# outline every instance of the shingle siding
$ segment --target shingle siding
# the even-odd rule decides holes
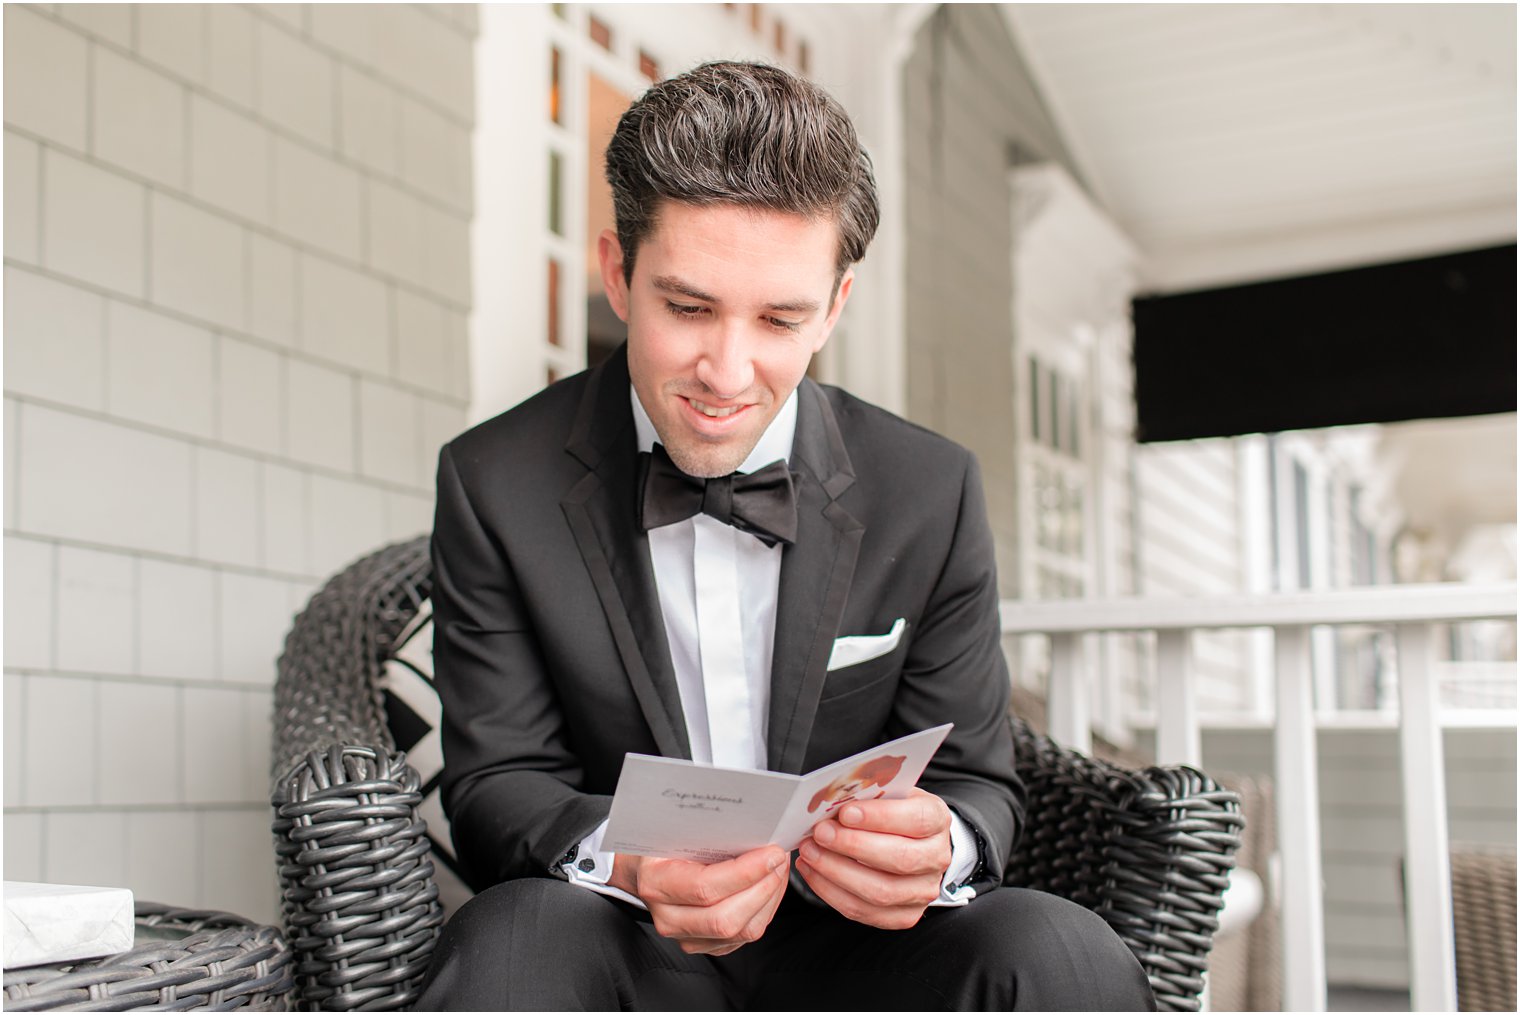
[[[943,5],[921,27],[903,73],[908,231],[907,348],[908,416],[970,447],[979,457],[1000,560],[1000,584],[1005,597],[1019,594],[1014,554],[1018,543],[1014,441],[1017,400],[1008,396],[1014,389],[1011,252],[1013,245],[1008,153],[1010,142],[1070,165],[1065,149],[1000,14],[993,5]]]
[[[293,613],[332,570],[388,539],[418,534],[429,525],[435,448],[465,425],[474,5],[422,10],[405,6],[7,5],[5,17],[5,877],[125,885],[145,898],[275,920],[277,903],[268,833],[268,743],[274,663]]]

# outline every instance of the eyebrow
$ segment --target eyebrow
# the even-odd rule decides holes
[[[673,276],[655,276],[652,282],[654,287],[662,291],[683,296],[720,306],[722,300]],[[773,311],[808,314],[815,312],[821,307],[820,301],[807,299],[794,299],[768,304],[766,309]]]

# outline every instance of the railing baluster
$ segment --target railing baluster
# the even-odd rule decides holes
[[[1276,682],[1275,768],[1280,854],[1268,873],[1281,900],[1284,961],[1284,1010],[1325,1010],[1327,1002],[1325,930],[1311,626],[1382,625],[1397,628],[1400,670],[1400,742],[1408,869],[1405,900],[1410,936],[1411,1001],[1415,1010],[1456,1008],[1443,751],[1438,706],[1438,674],[1431,656],[1432,624],[1515,618],[1515,583],[1477,586],[1438,584],[1183,598],[1137,597],[1096,600],[1001,603],[1002,629],[1009,636],[1049,635],[1051,647],[1050,726],[1054,738],[1084,751],[1090,747],[1089,681],[1083,657],[1084,639],[1114,633],[1157,632],[1157,662],[1163,674],[1156,697],[1157,752],[1168,761],[1195,759],[1197,748],[1185,738],[1196,726],[1185,718],[1196,706],[1190,639],[1197,630],[1266,628],[1274,635]],[[1513,709],[1495,714],[1498,725],[1513,723]]]
[[[1397,626],[1397,656],[1406,858],[1404,874],[1407,938],[1410,957],[1412,1011],[1455,1011],[1457,1006],[1443,743],[1439,715],[1439,695],[1432,660],[1432,630],[1430,624],[1402,624]]]
[[[1083,753],[1091,753],[1090,713],[1086,672],[1084,668],[1081,635],[1073,633],[1060,633],[1051,635],[1051,668],[1048,687],[1049,735],[1064,746]]]
[[[1183,764],[1197,767],[1201,766],[1201,750],[1192,655],[1192,631],[1184,629],[1158,631],[1157,636],[1157,762],[1162,765]]]
[[[1326,1011],[1327,1005],[1316,728],[1313,708],[1309,628],[1300,624],[1275,628],[1275,644],[1277,677],[1275,743],[1276,794],[1282,865],[1283,1011]]]
[[[1161,765],[1179,764],[1202,767],[1201,740],[1197,710],[1192,630],[1178,628],[1157,631],[1157,673],[1156,762]],[[1206,972],[1204,990],[1200,997],[1201,1012],[1212,1011],[1208,975]]]

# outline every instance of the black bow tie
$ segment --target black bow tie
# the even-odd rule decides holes
[[[640,453],[640,526],[644,531],[685,520],[701,512],[754,536],[770,547],[779,542],[789,544],[795,541],[797,529],[796,495],[792,475],[784,461],[776,461],[751,474],[732,473],[726,476],[707,479],[687,475],[672,462],[662,444],[655,443],[652,453]]]

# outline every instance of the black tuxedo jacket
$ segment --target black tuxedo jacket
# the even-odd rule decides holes
[[[637,452],[625,350],[620,350],[602,366],[564,381],[456,438],[441,450],[433,543],[436,676],[443,707],[443,798],[460,858],[475,889],[516,877],[555,875],[564,854],[606,818],[625,752],[691,757],[645,534],[637,526]],[[997,884],[1021,825],[1022,801],[1007,721],[1008,679],[1001,648],[993,545],[974,457],[963,448],[839,391],[803,380],[791,467],[798,474],[799,538],[782,553],[767,738],[768,762],[773,770],[799,774],[896,737],[945,722],[956,724],[919,783],[945,800],[981,835],[985,865],[971,883],[982,891]],[[900,617],[907,627],[894,652],[852,666],[826,670],[835,637],[885,634]]]

